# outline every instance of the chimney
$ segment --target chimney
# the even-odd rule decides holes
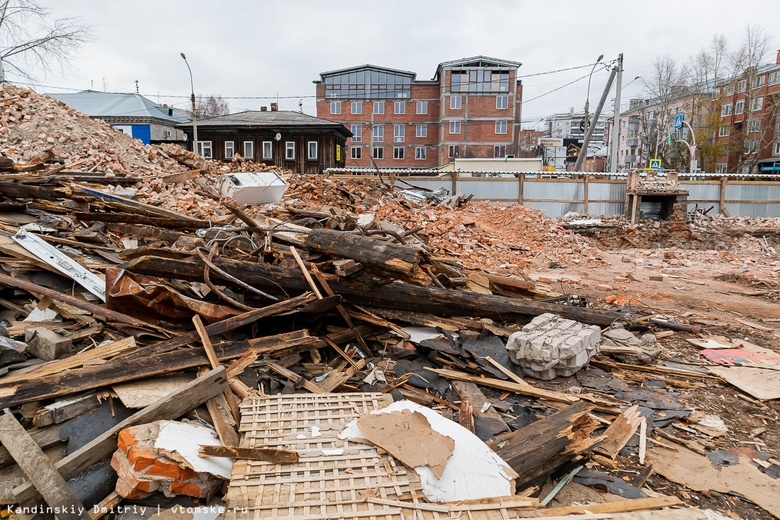
[[[267,107],[265,106],[261,106],[260,109],[261,112],[265,112],[267,111]]]
[[[270,110],[273,112],[278,111],[278,104],[276,103],[271,103],[270,106]]]
[[[778,50],[777,53],[776,60],[776,64],[780,64],[780,50]]]

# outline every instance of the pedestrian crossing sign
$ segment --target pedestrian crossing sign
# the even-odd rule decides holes
[[[660,169],[662,168],[661,163],[661,159],[659,158],[651,158],[649,164],[649,168],[652,169]]]

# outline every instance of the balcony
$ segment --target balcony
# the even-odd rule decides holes
[[[627,155],[624,157],[624,161],[626,162],[635,163],[637,160],[637,156],[635,155]]]
[[[639,144],[639,139],[637,138],[629,138],[631,139],[627,139],[626,145],[630,147],[638,146]]]

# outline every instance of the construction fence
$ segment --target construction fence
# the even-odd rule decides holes
[[[474,200],[488,200],[497,202],[524,204],[543,211],[548,217],[555,218],[571,213],[607,216],[625,213],[626,177],[620,174],[593,174],[575,175],[565,178],[549,178],[549,172],[525,172],[509,177],[463,176],[461,171],[454,177],[449,173],[438,176],[418,176],[400,175],[393,177],[396,186],[402,188],[417,187],[430,190],[444,188],[450,192],[473,196]],[[730,216],[761,217],[780,217],[780,175],[764,176],[759,180],[747,180],[744,175],[700,174],[683,179],[681,174],[680,187],[689,191],[689,212],[699,209],[711,214],[719,213],[723,207]],[[365,177],[379,179],[375,175]],[[384,176],[385,182],[391,177]]]

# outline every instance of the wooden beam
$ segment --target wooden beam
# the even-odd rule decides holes
[[[223,446],[201,445],[199,451],[199,456],[204,457],[211,456],[235,459],[256,460],[266,461],[277,464],[290,464],[299,462],[299,456],[297,451],[266,448],[256,448],[233,446]]]
[[[212,370],[176,391],[162,398],[153,404],[137,412],[61,460],[55,466],[64,479],[70,479],[85,469],[111,455],[117,448],[117,437],[120,431],[131,426],[151,422],[162,419],[175,419],[195,408],[209,399],[221,393],[227,386],[227,379],[224,367]],[[15,488],[14,493],[21,505],[38,497],[35,487],[28,483]]]
[[[31,480],[26,485],[37,490],[41,495],[47,504],[60,520],[85,520],[90,518],[80,500],[68,485],[65,479],[55,468],[40,448],[27,433],[11,412],[0,416],[0,441],[8,450],[24,473]]]

